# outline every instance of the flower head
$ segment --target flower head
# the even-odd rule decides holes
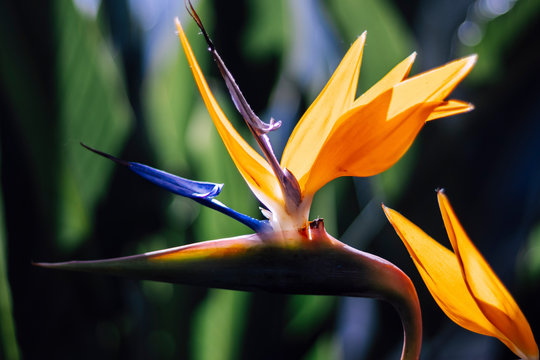
[[[513,298],[466,234],[455,214],[447,198],[442,191],[438,191],[439,206],[454,253],[435,241],[415,225],[394,210],[383,206],[385,212],[389,220],[404,243],[430,292],[438,304],[448,317],[461,326],[474,332],[498,338],[518,356],[525,359],[538,359],[539,352],[528,322]]]
[[[329,181],[342,176],[369,176],[377,174],[389,168],[405,153],[426,121],[465,112],[473,109],[470,104],[455,100],[444,100],[458,83],[469,73],[476,61],[476,55],[467,57],[410,78],[406,78],[415,58],[414,53],[399,64],[364,94],[356,98],[357,83],[366,33],[362,34],[353,44],[320,94],[301,118],[288,140],[280,163],[266,153],[264,141],[259,140],[267,159],[258,154],[235,130],[216,101],[203,75],[179,21],[175,19],[179,36],[200,92],[217,129],[233,161],[256,197],[268,208],[270,223],[275,231],[300,229],[307,225],[311,202],[315,193]],[[256,117],[251,111],[215,49],[196,14],[195,18],[224,77],[234,102],[253,132],[252,118]],[[293,189],[281,180],[288,175]]]
[[[372,297],[386,300],[393,304],[401,316],[405,337],[402,359],[419,359],[422,328],[418,297],[410,279],[394,265],[379,257],[350,248],[326,233],[322,220],[308,221],[309,211],[314,194],[329,181],[341,176],[371,176],[388,169],[405,153],[426,121],[472,110],[471,104],[455,100],[444,100],[473,67],[477,57],[471,56],[407,79],[415,54],[409,56],[364,94],[356,99],[356,88],[366,33],[362,34],[353,44],[323,90],[299,121],[288,141],[280,163],[273,152],[267,133],[280,127],[280,121],[263,122],[252,110],[215,48],[198,16],[188,0],[189,11],[208,43],[208,48],[220,71],[234,104],[261,148],[263,155],[255,151],[238,133],[228,120],[209,88],[178,19],[176,24],[181,42],[202,98],[229,154],[253,193],[267,207],[262,211],[269,221],[260,221],[234,211],[215,199],[223,187],[219,184],[191,181],[141,164],[120,160],[94,149],[89,149],[124,165],[142,177],[178,195],[185,196],[228,215],[250,227],[255,234],[194,244],[127,257],[103,260],[37,264],[45,267],[114,274],[146,279],[242,290],[262,290],[291,293],[342,295]]]

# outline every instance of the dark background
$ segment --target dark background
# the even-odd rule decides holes
[[[78,1],[1,2],[0,7],[0,277],[0,358],[110,359],[114,358],[149,359],[398,359],[402,340],[399,318],[388,304],[362,299],[244,293],[47,270],[31,266],[31,262],[107,258],[244,233],[249,229],[185,199],[177,198],[81,148],[80,141],[127,160],[142,162],[188,178],[226,183],[220,199],[235,209],[259,218],[257,203],[232,164],[204,108],[176,36],[173,19],[179,16],[217,98],[238,129],[244,131],[203,42],[186,13],[182,1]],[[447,0],[233,1],[203,0],[195,4],[219,51],[255,111],[266,120],[272,116],[285,122],[281,131],[273,134],[274,147],[280,152],[295,122],[321,89],[350,44],[366,29],[368,33],[359,85],[362,92],[413,51],[418,51],[414,74],[471,53],[479,54],[478,65],[451,96],[475,103],[474,112],[428,123],[406,156],[390,170],[373,178],[335,180],[317,194],[311,216],[325,218],[328,230],[343,241],[392,261],[412,277],[420,297],[424,322],[423,359],[508,359],[516,357],[497,340],[466,331],[451,322],[434,303],[401,242],[380,211],[381,202],[403,213],[437,240],[448,245],[433,189],[444,187],[467,232],[515,297],[537,335],[540,329],[538,299],[540,295],[540,89],[540,49],[536,35],[540,29],[540,2],[531,0]]]

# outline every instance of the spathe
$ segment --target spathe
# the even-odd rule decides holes
[[[132,278],[246,291],[263,291],[294,294],[334,295],[370,297],[387,301],[395,307],[401,317],[405,335],[403,359],[417,359],[420,351],[422,332],[418,299],[412,282],[401,270],[389,262],[374,255],[357,250],[338,241],[325,232],[322,220],[315,220],[304,230],[277,234],[267,233],[249,235],[203,242],[132,256],[93,261],[73,261],[57,263],[36,263],[41,267],[123,276]]]

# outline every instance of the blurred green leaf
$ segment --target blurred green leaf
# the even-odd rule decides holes
[[[288,41],[286,24],[288,23],[287,14],[285,7],[284,0],[266,0],[260,1],[247,2],[249,16],[244,38],[243,43],[245,54],[250,57],[263,59],[273,54],[281,54],[285,48]]]
[[[292,295],[286,309],[288,322],[284,332],[291,337],[301,337],[301,336],[309,333],[320,326],[323,321],[330,316],[335,305],[335,297],[327,296],[303,295]]]
[[[526,249],[524,258],[522,262],[520,262],[521,266],[521,271],[528,280],[530,280],[531,284],[536,283],[540,278],[540,223],[534,227],[529,236]]]
[[[383,76],[402,60],[414,51],[414,38],[392,2],[385,0],[342,0],[340,1],[328,1],[327,5],[334,15],[337,23],[342,27],[347,43],[351,43],[365,30],[367,34],[366,46],[363,56],[359,85],[361,92],[366,90]]]
[[[475,65],[475,69],[468,77],[468,81],[493,83],[501,79],[499,74],[505,72],[505,60],[509,51],[516,45],[516,40],[526,34],[527,27],[537,20],[540,13],[540,1],[516,1],[513,7],[505,14],[485,23],[484,36],[478,45],[472,48],[463,46],[461,50],[464,56],[474,52],[478,54],[480,61]]]
[[[81,148],[78,143],[83,142],[102,150],[112,153],[118,153],[122,146],[130,128],[131,112],[118,67],[113,58],[110,49],[101,35],[96,21],[83,16],[74,7],[72,2],[55,2],[55,33],[58,43],[57,63],[58,91],[60,122],[60,141],[64,148],[60,151],[61,162],[60,179],[58,187],[59,194],[58,243],[61,249],[68,250],[78,246],[91,229],[93,221],[94,208],[104,194],[110,177],[113,164],[102,160]]]
[[[212,289],[197,311],[192,337],[194,348],[194,360],[230,360],[239,358],[242,338],[242,334],[245,323],[247,304],[250,298],[250,293],[244,292]]]
[[[37,28],[49,25],[46,17],[32,25],[34,29],[27,31],[25,23],[17,21],[18,14],[16,6],[8,2],[1,2],[0,7],[0,43],[2,47],[0,54],[0,77],[2,88],[2,92],[6,97],[6,106],[13,115],[1,120],[7,123],[11,120],[15,141],[19,141],[19,145],[22,152],[19,160],[33,176],[30,180],[33,189],[27,189],[37,196],[36,202],[37,212],[47,225],[54,222],[56,218],[56,196],[55,191],[57,172],[57,149],[58,149],[56,112],[54,97],[49,87],[50,75],[47,66],[51,60],[50,52],[48,46],[53,46],[48,37],[48,29],[42,29],[45,35],[42,41],[43,47],[35,46],[26,38]]]
[[[16,338],[14,321],[12,316],[11,295],[7,273],[6,258],[7,260],[6,245],[7,244],[4,220],[3,197],[2,191],[0,194],[0,358],[17,360],[20,356]]]
[[[186,147],[184,137],[193,103],[198,96],[197,90],[193,77],[177,36],[173,21],[170,22],[171,32],[166,36],[174,38],[170,45],[175,47],[169,50],[171,55],[152,64],[143,87],[144,94],[143,98],[148,130],[152,146],[157,156],[157,166],[172,171],[176,169],[183,171],[187,168]],[[204,44],[203,40],[194,30],[193,21],[188,21],[184,26],[193,48],[200,49]]]
[[[329,335],[320,336],[310,351],[304,358],[306,360],[318,360],[337,359],[341,358],[338,346],[336,340],[333,336]]]

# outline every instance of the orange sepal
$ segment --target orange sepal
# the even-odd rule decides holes
[[[218,131],[219,134],[236,166],[256,197],[272,210],[281,206],[275,204],[283,204],[282,193],[276,178],[270,166],[263,157],[258,154],[238,133],[231,124],[215,99],[204,77],[178,19],[176,17],[175,21],[179,36],[196,82],[204,102]]]
[[[387,113],[393,98],[393,92],[391,88],[368,104],[356,107],[344,114],[336,123],[333,130],[328,136],[312,166],[310,172],[304,177],[299,179],[299,184],[307,195],[313,194],[328,182],[340,176],[371,176],[379,173],[387,169],[400,159],[411,145],[429,115],[439,103],[422,103],[410,107],[405,111],[388,120]]]
[[[528,322],[512,296],[468,237],[456,216],[447,198],[442,191],[438,191],[438,197],[439,205],[447,232],[467,286],[472,296],[485,317],[498,329],[502,336],[496,336],[517,355],[522,358],[533,359],[538,359],[539,351]]]
[[[449,250],[430,237],[418,227],[398,212],[383,205],[385,214],[406,247],[428,289],[439,306],[447,316],[459,325],[469,330],[485,335],[496,336],[499,331],[485,318],[471,295],[461,274],[461,270],[455,255]]]
[[[325,140],[338,118],[352,106],[355,97],[363,50],[366,37],[365,31],[353,44],[324,88],[299,121],[291,135],[284,150],[281,162],[281,166],[290,170],[298,180],[308,172]]]
[[[443,101],[450,93],[472,69],[475,64],[477,59],[475,54],[470,56],[456,60],[439,67],[414,76],[398,84],[394,88],[394,98],[391,106],[389,110],[389,117],[393,117],[397,114],[418,103],[429,101]]]

